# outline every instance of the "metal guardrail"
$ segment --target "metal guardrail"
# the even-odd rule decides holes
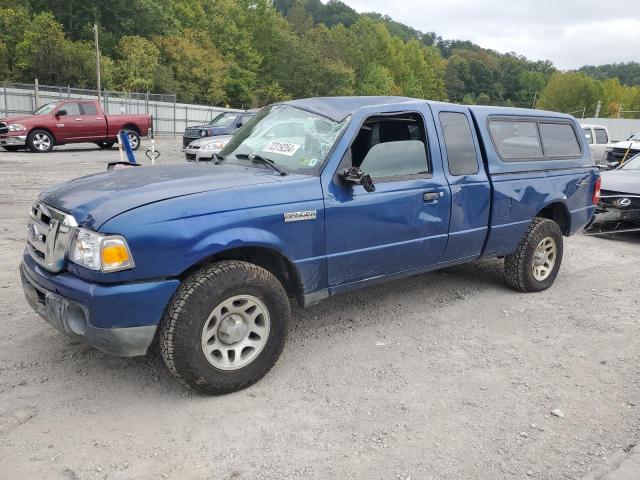
[[[185,128],[191,125],[206,123],[220,112],[238,110],[219,107],[202,105],[177,103],[175,94],[132,93],[108,91],[104,90],[102,94],[102,104],[106,115],[131,114],[152,114],[154,121],[154,134],[159,135],[172,135],[181,134]],[[71,99],[97,99],[97,90],[74,88],[67,86],[54,86],[31,84],[7,83],[0,86],[0,116],[5,117],[16,115],[30,114],[38,107],[47,103]]]

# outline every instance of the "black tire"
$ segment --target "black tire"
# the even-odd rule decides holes
[[[55,145],[55,140],[52,134],[46,130],[36,129],[29,132],[26,143],[28,148],[31,152],[38,153],[47,153],[51,151]]]
[[[110,149],[114,146],[115,142],[108,141],[104,141],[102,142],[97,142],[97,146],[101,148],[102,149]]]
[[[189,388],[202,393],[213,395],[225,394],[246,388],[261,379],[275,364],[281,353],[286,339],[290,314],[290,307],[286,292],[278,280],[268,271],[253,264],[241,261],[221,261],[202,268],[185,280],[174,295],[164,314],[159,330],[158,339],[161,354],[168,369]],[[204,328],[212,311],[222,303],[238,295],[249,295],[259,299],[268,311],[270,327],[266,342],[255,358],[249,363],[234,370],[217,369],[205,356],[201,342]]]
[[[552,220],[544,218],[537,217],[533,220],[514,253],[505,257],[505,280],[513,289],[523,292],[536,292],[545,290],[553,284],[558,273],[563,258],[563,238],[561,230],[558,224]],[[553,266],[547,277],[541,280],[536,278],[533,273],[536,250],[541,242],[550,237],[555,243],[556,248]]]
[[[132,150],[135,151],[139,149],[141,141],[140,136],[136,131],[132,130],[126,130]]]

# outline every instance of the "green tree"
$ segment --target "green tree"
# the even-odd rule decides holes
[[[156,72],[159,62],[159,49],[150,41],[138,36],[123,36],[118,43],[118,48],[119,54],[114,67],[114,86],[118,89],[129,92],[144,91],[149,90],[153,87]]]
[[[214,104],[218,104],[226,100],[224,87],[227,67],[224,57],[219,53],[206,34],[189,29],[185,29],[181,35],[155,37],[155,44],[160,56],[155,60],[171,72],[172,85],[179,94],[180,101],[187,102],[198,102]],[[152,59],[148,59],[148,68],[152,66]],[[151,79],[157,78],[151,75]]]
[[[394,93],[395,87],[393,76],[387,67],[380,65],[372,65],[365,75],[359,87],[358,93],[362,95],[389,95]]]
[[[595,80],[582,73],[555,73],[551,77],[546,87],[540,96],[537,108],[568,113],[581,111],[586,107],[586,116],[593,115],[598,100],[602,93],[602,86]]]

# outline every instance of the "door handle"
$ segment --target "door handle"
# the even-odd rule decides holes
[[[75,118],[75,121],[82,121],[82,118]]]
[[[433,202],[433,203],[437,202],[437,201],[441,195],[437,192],[425,192],[423,195],[423,200],[426,202]]]
[[[102,117],[96,117],[96,120],[102,120]]]

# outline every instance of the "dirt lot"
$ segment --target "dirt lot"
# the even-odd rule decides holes
[[[102,170],[118,153],[75,147],[43,155],[0,152],[0,246],[5,260],[0,267],[0,470],[1,479],[252,479],[256,478],[465,479],[578,479],[608,455],[636,443],[640,426],[640,274],[640,236],[590,238],[579,235],[567,241],[563,268],[553,289],[541,294],[517,294],[503,285],[500,261],[489,261],[398,281],[332,299],[303,311],[296,309],[290,339],[278,364],[264,380],[243,392],[213,399],[190,393],[169,376],[158,359],[116,359],[65,338],[34,314],[23,299],[18,273],[28,206],[41,188],[58,181]],[[182,161],[177,140],[160,142],[161,161]],[[550,415],[553,409],[561,409],[565,418]]]

